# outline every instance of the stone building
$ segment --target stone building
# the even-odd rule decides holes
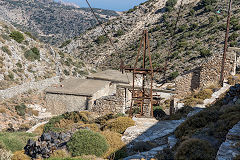
[[[176,78],[175,82],[176,84],[176,97],[179,98],[183,98],[187,96],[193,92],[194,91],[200,88],[205,88],[211,85],[215,85],[219,83],[220,79],[222,62],[222,54],[215,54],[215,55],[209,58],[203,63],[198,67],[183,74]],[[226,80],[230,75],[235,75],[236,73],[237,59],[236,49],[230,47],[228,50],[225,65],[225,67],[224,76]]]
[[[57,86],[53,87],[50,87],[45,90],[46,94],[46,101],[48,109],[51,113],[56,115],[61,114],[66,112],[86,110],[93,111],[101,113],[106,112],[124,112],[124,108],[125,102],[131,100],[131,95],[128,90],[122,88],[118,89],[120,85],[130,85],[130,79],[132,79],[131,74],[123,74],[116,70],[107,70],[97,73],[93,74],[87,77],[87,79],[81,79],[75,78],[67,79]],[[125,93],[117,94],[118,90],[119,92],[125,91]]]

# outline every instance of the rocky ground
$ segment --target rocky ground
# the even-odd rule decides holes
[[[163,154],[164,150],[169,148],[171,149],[176,147],[177,141],[179,144],[179,140],[175,137],[174,133],[177,127],[178,127],[184,122],[188,119],[200,112],[204,110],[205,106],[204,108],[201,104],[201,108],[195,108],[195,110],[189,113],[187,117],[182,119],[178,120],[158,121],[154,119],[134,118],[136,125],[127,129],[123,135],[122,139],[127,145],[128,151],[131,156],[124,158],[126,160],[141,159],[143,158],[149,160],[155,157],[159,154]],[[240,132],[239,127],[239,122],[230,130],[226,137],[226,140],[220,147],[217,154],[217,159],[221,160],[228,159],[232,159],[238,155],[240,155],[239,145],[240,141],[238,134]],[[224,94],[229,87],[230,88],[227,94],[223,100],[223,103],[230,105],[234,104],[238,105],[238,101],[240,97],[239,93],[239,84],[231,87],[227,84],[226,85],[213,94],[211,99],[205,101],[209,103],[204,104],[207,106],[217,99],[220,95]]]
[[[40,42],[32,35],[28,32],[23,33],[18,30],[10,24],[6,22],[0,21],[0,85],[0,91],[17,85],[34,81],[38,81],[48,79],[52,77],[59,76],[63,78],[67,76],[83,77],[93,71],[93,68],[86,69],[86,67],[83,61],[72,57],[69,55],[63,53],[58,49],[49,45]],[[17,36],[14,40],[13,36]]]
[[[51,113],[46,112],[44,97],[43,93],[38,93],[34,92],[31,94],[27,93],[15,97],[8,100],[2,101],[0,104],[0,130],[8,130],[17,131],[19,130],[26,131],[30,128],[38,123],[44,122],[45,121],[52,117]],[[20,111],[16,106],[17,106],[23,106],[23,109],[22,107]]]

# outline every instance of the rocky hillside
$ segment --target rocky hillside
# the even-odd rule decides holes
[[[39,36],[41,40],[55,44],[57,43],[79,35],[81,33],[87,29],[94,26],[96,23],[95,19],[92,16],[92,14],[89,9],[85,8],[78,8],[75,6],[71,6],[60,3],[57,3],[52,0],[0,0],[0,19],[6,20],[10,22],[23,30],[27,30]],[[104,22],[113,17],[119,16],[115,11],[98,9],[94,9],[98,17]]]
[[[112,38],[115,46],[119,50],[115,51],[108,41],[100,26],[88,31],[75,39],[62,50],[65,52],[74,55],[86,61],[86,63],[102,68],[119,68],[120,61],[121,57],[126,63],[124,64],[133,65],[143,29],[147,29],[149,33],[150,37],[151,52],[153,61],[153,66],[156,68],[160,68],[164,66],[164,62],[166,58],[170,60],[167,72],[171,79],[178,75],[178,74],[191,69],[213,54],[217,54],[222,52],[226,25],[227,13],[227,5],[225,1],[217,0],[183,0],[183,6],[181,10],[179,20],[177,24],[176,31],[174,32],[177,16],[181,0],[150,0],[140,5],[135,7],[124,13],[119,17],[104,24],[109,36]],[[240,24],[239,20],[240,12],[240,1],[233,1],[233,15],[231,21],[230,37],[229,39],[231,47],[232,46],[240,47],[240,39],[239,35],[240,31]],[[170,47],[171,40],[172,38],[172,47]],[[141,57],[138,61],[142,61]],[[171,50],[169,54],[169,49]]]
[[[80,76],[88,73],[86,70],[84,63],[69,56],[63,53],[56,48],[50,46],[42,43],[33,36],[28,32],[23,33],[18,31],[11,25],[4,22],[0,22],[0,90],[5,89],[18,84],[22,84],[23,82],[36,81],[52,77],[58,75],[63,76],[65,75],[70,76],[68,75]]]

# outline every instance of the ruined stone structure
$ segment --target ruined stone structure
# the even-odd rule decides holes
[[[92,110],[94,112],[96,112],[100,114],[113,113],[125,113],[130,106],[131,102],[131,92],[127,88],[131,86],[123,85],[117,85],[116,88],[116,94],[110,96],[106,96],[96,100],[96,103],[93,105]]]
[[[59,86],[51,87],[45,90],[46,94],[46,98],[47,106],[48,111],[56,115],[61,114],[66,112],[87,110],[97,112],[101,114],[112,112],[117,113],[121,112],[121,113],[125,112],[126,101],[131,99],[129,91],[123,88],[122,88],[120,92],[118,85],[129,85],[128,78],[131,78],[131,75],[121,74],[121,72],[113,70],[108,70],[101,72],[97,73],[90,76],[86,79],[81,79],[75,78],[66,80],[62,82]]]
[[[211,85],[219,83],[221,71],[222,61],[222,54],[216,54],[208,59],[200,66],[192,70],[187,72],[176,78],[175,82],[176,84],[176,96],[177,98],[181,98],[185,97],[190,94],[195,90],[196,90],[200,88],[205,88]],[[225,79],[231,75],[235,75],[236,69],[236,58],[237,58],[235,50],[233,48],[229,48],[228,53],[227,51],[227,56],[225,64],[225,70],[224,75]]]
[[[51,87],[45,90],[46,94],[46,96],[47,110],[53,114],[57,115],[62,113],[74,111],[89,110],[93,104],[95,100],[103,96],[106,96],[110,94],[110,92],[109,88],[110,82],[95,80],[91,80],[81,79],[73,78],[75,79],[70,79],[63,81],[60,85],[55,87]]]

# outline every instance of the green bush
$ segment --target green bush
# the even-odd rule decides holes
[[[75,156],[90,155],[95,155],[99,157],[101,156],[108,150],[109,146],[105,138],[100,134],[99,133],[88,130],[81,130],[74,133],[67,145],[68,150],[69,150],[75,158]]]
[[[233,41],[237,40],[237,39],[239,36],[240,35],[236,32],[232,33],[229,37],[229,41]]]
[[[111,120],[107,121],[106,125],[104,129],[109,129],[111,131],[117,132],[121,134],[124,133],[124,132],[127,128],[135,125],[135,123],[131,118],[127,117],[118,117],[118,118]]]
[[[117,37],[124,35],[124,31],[122,30],[118,30],[115,35]]]
[[[208,49],[201,49],[200,52],[200,56],[203,57],[207,57],[212,56],[212,54],[210,50]]]
[[[10,57],[12,54],[8,47],[9,46],[2,46],[2,48],[1,48],[3,52],[7,53]]]
[[[177,1],[178,0],[168,0],[166,3],[166,9],[168,12],[172,11],[174,6],[176,5]]]
[[[40,53],[38,49],[39,48],[34,47],[32,48],[31,49],[26,51],[24,54],[25,58],[31,61],[40,60]]]
[[[95,41],[98,45],[99,44],[106,43],[108,39],[105,35],[102,35],[98,37]]]
[[[10,35],[10,37],[19,43],[20,43],[24,40],[24,36],[21,32],[17,31],[13,31]]]
[[[36,135],[34,134],[23,132],[15,132],[11,133],[7,132],[0,132],[0,143],[2,143],[6,148],[6,149],[11,151],[14,152],[18,151],[23,150],[26,144],[29,139],[34,139]]]
[[[24,104],[19,105],[15,106],[15,109],[18,115],[23,116],[25,115],[26,109],[26,105]]]
[[[64,116],[62,115],[59,116],[56,116],[50,119],[48,123],[44,125],[44,132],[50,132],[48,131],[59,132],[63,130],[64,129],[56,127],[55,124],[60,122],[60,120],[64,119]]]
[[[179,74],[179,72],[177,71],[173,72],[172,72],[169,77],[170,80],[172,80],[176,78]]]
[[[215,158],[215,154],[216,152],[214,148],[206,141],[205,141],[198,139],[190,139],[185,141],[178,147],[178,148],[174,158],[176,160],[214,160]]]

